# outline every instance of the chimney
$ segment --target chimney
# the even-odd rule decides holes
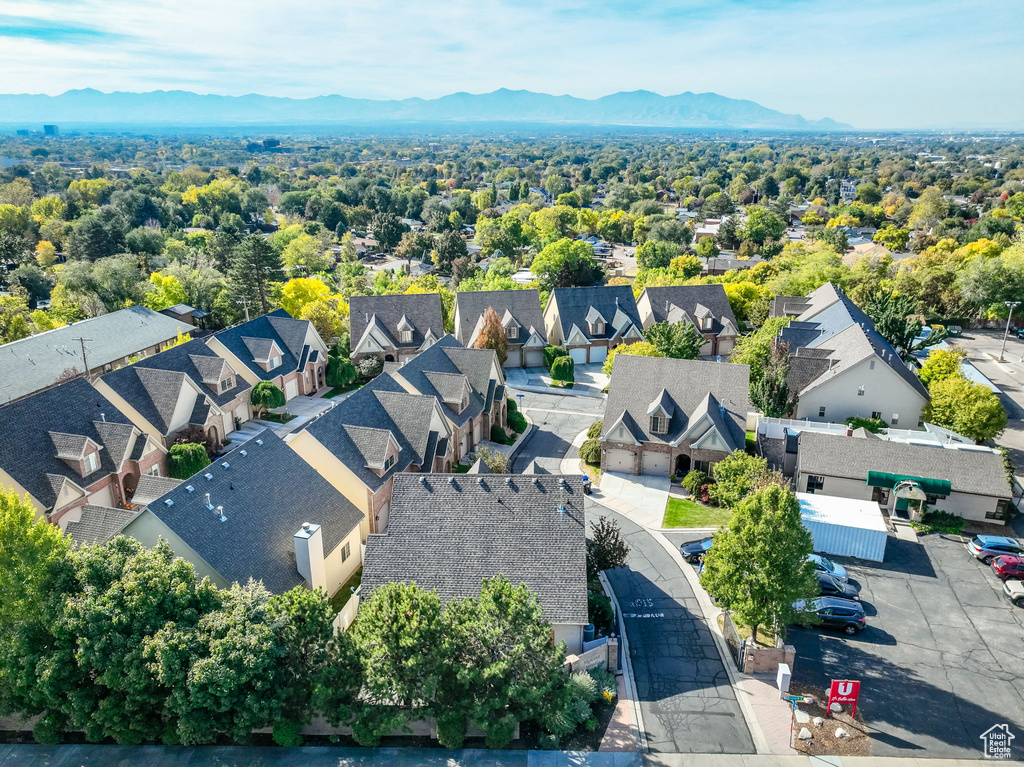
[[[293,535],[296,563],[296,568],[306,581],[311,591],[322,587],[326,592],[326,573],[321,528],[319,524],[303,523],[302,528]]]

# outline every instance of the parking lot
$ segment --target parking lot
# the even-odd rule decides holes
[[[881,756],[982,759],[982,734],[995,724],[1008,723],[1020,742],[1024,742],[1024,610],[1013,606],[1001,594],[1001,583],[988,568],[969,555],[959,537],[932,535],[917,543],[890,539],[884,564],[834,558],[848,568],[852,581],[859,582],[869,627],[854,638],[815,629],[792,629],[788,640],[796,646],[795,680],[827,688],[831,679],[862,680],[858,709],[872,729],[872,755]]]

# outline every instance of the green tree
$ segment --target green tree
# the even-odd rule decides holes
[[[606,516],[602,516],[595,522],[591,522],[591,532],[586,544],[588,579],[596,579],[599,573],[609,569],[621,568],[627,566],[630,547],[622,537],[621,530],[616,522]]]
[[[253,234],[244,238],[231,257],[229,276],[233,294],[236,299],[247,299],[255,302],[263,314],[269,311],[273,283],[281,280],[281,260],[274,248],[261,235]]]
[[[357,372],[355,366],[348,360],[338,356],[329,357],[326,379],[326,383],[333,387],[343,387],[348,385],[354,381],[357,376]]]
[[[775,483],[768,483],[750,495],[737,506],[730,525],[715,532],[713,546],[705,555],[701,584],[720,606],[732,612],[739,623],[750,627],[756,642],[759,627],[768,626],[779,636],[788,624],[802,619],[802,615],[793,605],[801,600],[809,600],[819,593],[813,565],[806,557],[814,551],[811,535],[802,523],[799,504],[793,492]]]
[[[890,224],[879,229],[873,237],[873,241],[885,247],[894,252],[900,252],[905,250],[909,242],[910,234],[907,229],[900,228]]]
[[[374,215],[371,221],[371,230],[375,239],[380,247],[386,252],[390,252],[399,242],[407,228],[394,213],[386,212],[381,212]]]
[[[607,375],[612,375],[615,359],[620,354],[654,357],[662,357],[666,356],[663,352],[658,349],[654,344],[646,341],[642,341],[629,344],[623,344],[609,351],[606,359],[601,370]]]
[[[930,351],[928,356],[918,373],[920,380],[926,387],[930,387],[933,383],[952,377],[962,375],[961,367],[967,356],[966,352],[957,346],[945,349],[934,349]]]
[[[713,237],[703,237],[697,241],[696,250],[698,256],[708,261],[718,256],[720,251]]]
[[[594,284],[603,274],[603,267],[593,258],[593,249],[590,244],[582,241],[563,238],[546,246],[534,259],[531,265],[531,270],[538,280],[541,291],[549,291],[559,287],[589,286]]]
[[[795,404],[795,399],[790,396],[788,381],[790,366],[789,349],[787,344],[778,343],[772,349],[768,364],[759,378],[750,384],[750,400],[766,417],[782,418],[789,414]]]
[[[949,334],[944,330],[933,330],[925,339],[917,340],[924,324],[916,314],[916,303],[912,297],[880,289],[870,295],[863,307],[874,322],[876,331],[891,344],[903,360],[910,361],[915,352],[936,344],[945,339]]]
[[[635,255],[638,267],[644,269],[668,267],[672,260],[680,255],[680,248],[677,243],[649,240],[637,247]]]
[[[952,430],[979,442],[994,438],[1004,431],[1007,421],[1007,415],[997,396],[983,384],[973,383],[959,374],[943,379],[933,381],[929,388],[930,400],[925,407],[923,416],[926,421]]]
[[[771,361],[773,345],[780,331],[789,324],[790,319],[786,317],[775,317],[767,319],[756,332],[742,336],[738,340],[730,358],[730,362],[750,365],[750,379],[751,385],[760,380]]]
[[[579,458],[586,463],[597,466],[600,466],[602,451],[602,443],[596,437],[592,437],[585,440],[579,448]]]
[[[400,242],[395,251],[396,257],[404,259],[411,264],[414,259],[420,260],[424,263],[429,263],[430,255],[434,245],[434,238],[427,232],[410,232],[402,234]]]
[[[571,356],[566,355],[555,358],[552,362],[550,370],[553,381],[559,381],[567,383],[574,383],[574,361]]]
[[[286,403],[284,392],[278,387],[270,381],[261,381],[254,386],[251,391],[250,398],[251,403],[256,409],[257,417],[260,417],[265,412],[270,409],[284,406]]]
[[[508,340],[506,330],[502,325],[499,317],[492,307],[488,307],[483,316],[483,324],[473,344],[473,348],[494,350],[498,358],[499,366],[504,366],[508,356]]]
[[[656,323],[650,326],[644,333],[646,340],[665,356],[670,358],[694,360],[700,355],[700,351],[705,342],[704,338],[696,329],[692,323],[684,321],[675,324],[665,323]]]
[[[432,257],[435,265],[441,274],[451,274],[453,262],[458,259],[467,257],[468,251],[465,241],[458,232],[449,230],[439,235],[436,240]]]
[[[710,495],[720,505],[731,509],[737,506],[745,497],[766,480],[768,472],[766,459],[759,456],[753,456],[742,450],[736,450],[724,459],[712,465],[712,475],[715,481],[709,488]]]
[[[167,457],[169,474],[172,478],[184,480],[193,476],[211,464],[205,445],[198,443],[181,443],[173,445],[169,448]]]
[[[741,240],[746,240],[754,243],[760,248],[767,243],[779,240],[784,234],[786,230],[785,222],[765,207],[754,205],[747,207],[747,219],[739,226],[738,235]]]

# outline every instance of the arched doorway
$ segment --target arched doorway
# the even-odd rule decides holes
[[[688,473],[689,473],[691,465],[691,459],[689,455],[685,454],[681,454],[677,456],[675,463],[675,473],[680,479]]]
[[[121,489],[122,503],[126,507],[132,503],[132,499],[137,487],[140,476],[139,472],[135,471],[130,471],[123,477]]]
[[[207,435],[208,439],[213,448],[219,449],[222,443],[221,443],[218,430],[215,425],[208,426]]]
[[[386,362],[394,362],[395,360],[393,355],[389,354],[387,354],[384,358]]]

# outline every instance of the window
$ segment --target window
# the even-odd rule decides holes
[[[341,549],[341,561],[344,562],[350,557],[351,553],[350,543],[347,542]]]
[[[869,363],[869,369],[873,370],[875,367],[875,360],[872,359]]]
[[[857,396],[864,396],[865,392],[865,387],[863,386],[858,386]]]
[[[413,332],[410,330],[402,330],[401,333],[401,343],[407,344],[412,342],[413,338]]]
[[[591,331],[592,335],[602,335],[604,332],[604,322],[598,321],[591,324]]]
[[[518,338],[518,326],[514,325],[510,325],[506,330],[506,334],[508,339],[514,339]]]
[[[988,519],[1005,520],[1009,506],[1009,501],[1005,499],[1002,499],[997,502],[996,510],[993,512],[986,512],[985,517]]]
[[[232,376],[224,379],[219,382],[219,392],[222,393],[230,390],[235,387],[235,378]]]
[[[820,408],[819,406],[819,412],[818,416],[821,418],[824,418],[826,413],[826,408],[825,406],[821,406]]]
[[[872,419],[876,419],[881,420],[882,415],[880,411],[872,411],[871,416]]]
[[[705,473],[703,474],[711,475],[711,463],[708,461],[694,460],[692,466],[693,469]]]
[[[151,476],[160,477],[160,470],[159,465],[152,465],[146,472],[147,475]]]
[[[92,473],[99,469],[99,455],[97,451],[86,455],[83,462],[84,468],[84,474],[87,475]]]
[[[705,330],[712,330],[712,318],[708,317],[702,320],[702,328]]]
[[[668,419],[662,416],[651,416],[651,433],[656,434],[663,434],[667,432],[668,423]]]
[[[807,493],[813,493],[824,489],[824,476],[808,475],[807,486]]]
[[[396,461],[396,456],[392,454],[385,460],[384,467],[385,472],[394,466]]]
[[[278,356],[271,359],[268,364],[268,370],[272,370],[278,368],[282,363],[282,356]]]
[[[938,500],[938,496],[929,494],[926,495],[925,503],[932,506],[936,504]]]
[[[891,421],[891,425],[896,426],[894,425],[898,425],[899,420],[899,416],[896,412],[892,416]]]

